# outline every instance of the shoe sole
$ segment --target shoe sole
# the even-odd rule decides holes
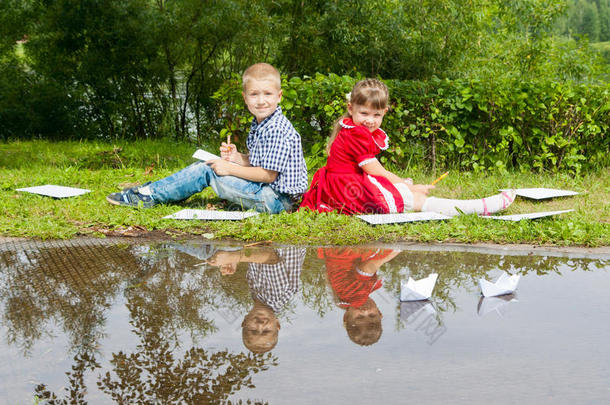
[[[108,202],[113,205],[120,206],[122,205],[120,203],[109,198],[109,196],[106,197],[107,202]]]

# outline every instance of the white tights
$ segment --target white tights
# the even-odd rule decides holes
[[[466,200],[448,199],[432,197],[426,198],[421,210],[423,212],[433,212],[449,216],[459,215],[460,213],[469,214],[475,213],[481,215],[489,215],[505,209],[512,204],[516,195],[514,190],[504,191],[499,194],[479,199]],[[394,185],[403,197],[405,211],[413,211],[414,198],[413,194],[405,183],[398,183]]]

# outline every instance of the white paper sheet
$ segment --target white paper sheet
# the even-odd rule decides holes
[[[196,150],[192,157],[203,161],[219,159],[221,157],[201,149],[197,149],[199,150]]]
[[[482,293],[484,297],[493,297],[513,293],[516,289],[520,279],[520,275],[515,275],[509,276],[504,270],[499,278],[493,283],[490,282],[484,279],[480,279],[479,283]]]
[[[574,191],[568,190],[555,189],[547,188],[521,188],[519,189],[515,189],[516,195],[527,198],[539,200],[544,199],[548,199],[556,197],[574,196],[580,193]],[[502,189],[499,191],[508,191],[511,189]]]
[[[506,312],[506,306],[510,303],[519,301],[515,298],[515,294],[508,294],[504,295],[495,297],[481,297],[477,306],[477,314],[481,316],[485,315],[491,312],[496,312],[499,316],[503,317]]]
[[[192,209],[184,209],[173,214],[164,217],[164,219],[200,220],[242,220],[249,217],[258,215],[258,212],[227,211],[206,210]]]
[[[534,219],[556,215],[574,211],[574,209],[570,209],[568,210],[554,211],[540,212],[521,214],[506,215],[496,216],[482,216],[480,217],[499,220],[512,221],[519,221],[525,219]]]
[[[65,198],[72,197],[88,193],[92,190],[70,187],[54,185],[43,185],[41,186],[37,186],[17,189],[16,191],[21,191],[31,193],[58,198]]]
[[[422,221],[441,220],[450,219],[451,217],[436,213],[430,212],[408,212],[410,213],[390,214],[381,214],[359,215],[355,216],[372,225],[399,223]]]
[[[432,273],[427,277],[416,281],[410,277],[406,283],[401,283],[400,301],[415,301],[426,300],[430,298],[438,277],[438,273]]]

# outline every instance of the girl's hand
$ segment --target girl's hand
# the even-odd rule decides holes
[[[405,177],[404,182],[409,185],[413,185],[413,179],[411,178],[406,178]]]
[[[433,185],[418,184],[414,185],[411,185],[410,188],[412,192],[423,193],[421,194],[427,195],[430,191],[430,190],[435,188],[435,186]]]
[[[222,159],[228,161],[237,163],[237,160],[239,155],[237,150],[236,145],[231,143],[229,144],[222,142],[220,149],[220,154]]]

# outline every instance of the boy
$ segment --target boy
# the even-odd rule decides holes
[[[247,108],[254,116],[247,140],[248,154],[239,153],[234,144],[221,143],[221,159],[197,162],[176,173],[158,181],[111,194],[106,198],[111,204],[135,207],[151,207],[157,204],[182,201],[210,186],[219,197],[233,203],[235,208],[248,209],[275,214],[284,211],[291,211],[296,208],[307,187],[307,170],[302,150],[300,136],[278,106],[282,96],[280,73],[272,66],[265,63],[258,63],[249,67],[242,75],[243,97]]]
[[[211,265],[220,267],[222,275],[234,273],[239,262],[248,262],[248,270],[246,276],[254,303],[253,307],[245,317],[242,323],[242,337],[244,345],[253,353],[264,353],[274,348],[278,340],[280,325],[277,315],[282,313],[287,305],[298,291],[301,271],[306,252],[305,248],[288,247],[279,249],[265,248],[245,249],[238,251],[218,251],[206,262]]]

